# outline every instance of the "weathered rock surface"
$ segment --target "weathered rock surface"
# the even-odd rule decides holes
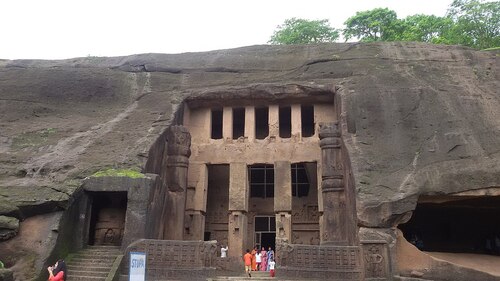
[[[447,194],[500,186],[500,81],[498,53],[475,51],[468,48],[411,43],[384,43],[362,44],[349,43],[300,46],[255,46],[236,49],[174,55],[148,54],[110,58],[79,58],[57,61],[23,60],[12,61],[0,60],[0,214],[23,219],[31,216],[64,209],[71,195],[83,179],[98,170],[111,167],[133,168],[155,173],[155,142],[171,123],[180,104],[186,99],[202,104],[207,99],[219,98],[225,102],[238,103],[243,99],[282,98],[284,88],[291,95],[305,99],[316,92],[335,89],[341,100],[342,108],[341,117],[342,137],[349,154],[356,188],[359,225],[368,227],[388,228],[408,220],[420,195]]]
[[[0,217],[0,241],[5,240],[7,240],[13,237],[17,234],[19,227],[19,220],[13,217],[1,216]]]

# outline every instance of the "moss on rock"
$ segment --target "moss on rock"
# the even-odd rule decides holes
[[[139,178],[143,178],[147,177],[143,174],[137,171],[128,169],[109,169],[107,170],[99,171],[93,174],[92,177],[98,177],[111,176],[120,177]]]

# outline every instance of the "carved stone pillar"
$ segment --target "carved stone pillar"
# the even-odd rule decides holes
[[[188,173],[188,179],[186,203],[186,210],[184,234],[184,240],[204,240],[206,207],[208,183],[208,174],[207,165],[203,163],[193,163],[192,160],[189,164]]]
[[[186,196],[187,183],[188,161],[191,151],[190,152],[191,138],[189,132],[184,126],[171,126],[167,132],[167,148],[166,181],[168,189],[166,195],[164,214],[165,222],[164,235],[164,239],[169,240],[183,240],[185,212]]]
[[[236,162],[230,163],[229,199],[229,208],[228,245],[229,249],[228,252],[229,256],[240,256],[244,254],[247,240],[248,216],[247,218],[248,207],[249,191],[247,181],[247,168],[246,163]]]
[[[319,133],[321,152],[322,174],[321,192],[322,208],[320,211],[320,238],[321,244],[344,245],[348,245],[349,241],[347,231],[349,229],[348,224],[353,222],[347,217],[346,198],[341,160],[341,151],[340,132],[337,121],[329,123],[320,123]]]
[[[292,244],[292,233],[291,229],[292,223],[292,202],[291,179],[291,163],[287,161],[278,161],[274,163],[275,170],[274,175],[275,189],[274,206],[274,210],[276,214],[276,240],[285,241]]]

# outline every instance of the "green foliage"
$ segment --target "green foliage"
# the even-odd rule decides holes
[[[346,27],[343,31],[343,35],[346,40],[355,37],[363,42],[382,41],[393,41],[397,39],[396,32],[400,27],[396,12],[393,11],[386,8],[377,8],[372,10],[359,12],[355,15],[347,19],[344,23]]]
[[[332,42],[339,38],[339,33],[336,29],[331,27],[327,19],[321,20],[309,20],[292,18],[285,20],[284,25],[279,25],[269,41],[270,44],[284,45],[291,44],[304,44],[326,42]]]
[[[455,23],[446,31],[444,43],[451,44],[459,44],[479,49],[491,48],[500,46],[500,1],[487,2],[480,0],[454,0],[450,6],[447,17]]]
[[[3,265],[2,261],[0,261],[0,269],[1,269],[5,268],[4,263]]]
[[[386,8],[379,8],[367,11],[357,12],[355,16],[349,18],[345,23],[346,28],[342,31],[345,39],[358,38],[361,42],[382,41],[413,41],[463,45],[479,49],[491,48],[500,46],[500,1],[486,2],[482,0],[454,0],[450,6],[446,17],[439,17],[431,15],[411,15],[404,19],[398,19],[395,12]]]
[[[145,178],[145,175],[139,172],[133,170],[127,169],[106,169],[108,170],[99,171],[93,174],[92,177],[100,177],[109,176],[120,177],[139,178]]]
[[[401,27],[402,25],[401,33],[398,34],[399,40],[404,41],[413,41],[424,42],[437,43],[443,40],[442,36],[444,31],[449,29],[453,25],[453,21],[449,18],[445,17],[439,17],[432,15],[427,15],[420,14],[409,16],[401,21]]]

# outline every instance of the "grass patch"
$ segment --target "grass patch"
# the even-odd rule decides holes
[[[147,177],[143,174],[134,170],[126,169],[109,169],[107,170],[99,171],[93,174],[92,177],[100,177],[109,176],[120,177],[139,178],[143,178]]]
[[[490,48],[484,49],[481,51],[487,51],[500,50],[500,47],[494,47]]]
[[[12,145],[14,149],[15,148],[20,149],[30,147],[34,147],[43,145],[47,143],[49,139],[49,137],[57,132],[57,130],[53,128],[47,128],[37,131],[31,132],[27,132],[14,137]]]

